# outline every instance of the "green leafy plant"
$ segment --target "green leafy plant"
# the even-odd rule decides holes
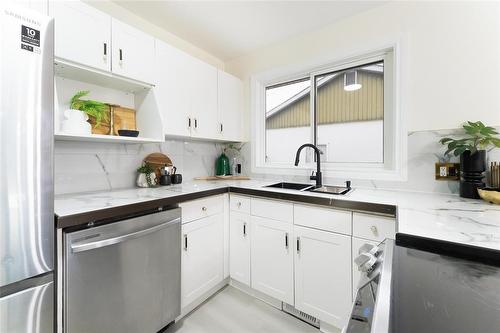
[[[89,94],[89,91],[79,91],[71,98],[70,103],[70,108],[73,109],[82,111],[86,113],[90,117],[95,118],[95,128],[99,127],[102,121],[108,121],[108,106],[104,103],[98,101],[92,100],[82,100],[81,98]]]
[[[146,180],[148,184],[148,186],[152,186],[152,182],[151,175],[154,171],[153,167],[150,164],[146,163],[137,169],[138,174],[139,173],[145,174]]]
[[[489,148],[500,147],[500,138],[494,136],[499,134],[493,127],[485,126],[481,121],[473,122],[469,121],[463,125],[467,137],[460,139],[444,138],[439,141],[442,145],[447,145],[446,155],[453,153],[454,156],[459,156],[466,151],[470,151],[472,155],[479,150],[484,150]]]

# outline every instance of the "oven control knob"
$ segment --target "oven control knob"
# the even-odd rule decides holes
[[[376,263],[377,262],[377,258],[372,254],[365,252],[356,257],[354,261],[358,267],[358,270],[362,272],[367,272],[371,271],[373,267]]]
[[[366,243],[360,247],[358,251],[358,254],[368,253],[369,254],[376,256],[378,255],[380,251],[378,246]]]

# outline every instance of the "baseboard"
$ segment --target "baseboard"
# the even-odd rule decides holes
[[[269,296],[261,292],[254,289],[247,285],[230,278],[229,282],[229,286],[230,285],[246,293],[247,294],[260,300],[280,310],[282,310],[282,301],[279,300]]]
[[[229,278],[226,278],[208,291],[192,302],[183,308],[181,310],[181,314],[175,319],[176,323],[178,321],[193,311],[218,292],[222,289],[229,284]]]

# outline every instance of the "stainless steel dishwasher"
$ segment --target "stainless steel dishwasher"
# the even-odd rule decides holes
[[[127,333],[156,333],[175,319],[180,313],[181,210],[177,208],[63,234],[65,245],[64,276],[64,332],[69,333]]]

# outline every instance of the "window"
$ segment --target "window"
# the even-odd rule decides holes
[[[307,77],[266,87],[265,129],[266,143],[265,160],[269,163],[284,163],[292,161],[298,147],[305,142],[314,142],[321,151],[323,162],[352,163],[383,163],[384,75],[384,61],[375,62],[319,74],[313,74]],[[305,161],[311,161],[312,155],[309,150]],[[311,103],[311,81],[313,84],[313,103]]]
[[[295,174],[301,174],[293,166],[294,157],[298,147],[304,143],[314,143],[321,151],[323,170],[336,173],[329,176],[341,176],[343,171],[350,175],[359,171],[359,178],[384,179],[406,178],[401,162],[405,147],[405,134],[400,123],[401,118],[396,112],[394,47],[317,69],[304,69],[300,75],[287,75],[288,79],[276,81],[268,76],[276,75],[276,71],[254,78],[254,89],[256,120],[254,159],[253,165],[257,168],[266,168],[254,172],[275,170],[276,174],[293,167]],[[314,162],[314,155],[311,149],[306,149],[307,153],[301,159],[301,167],[310,168]],[[381,178],[373,177],[373,172],[379,172]]]

